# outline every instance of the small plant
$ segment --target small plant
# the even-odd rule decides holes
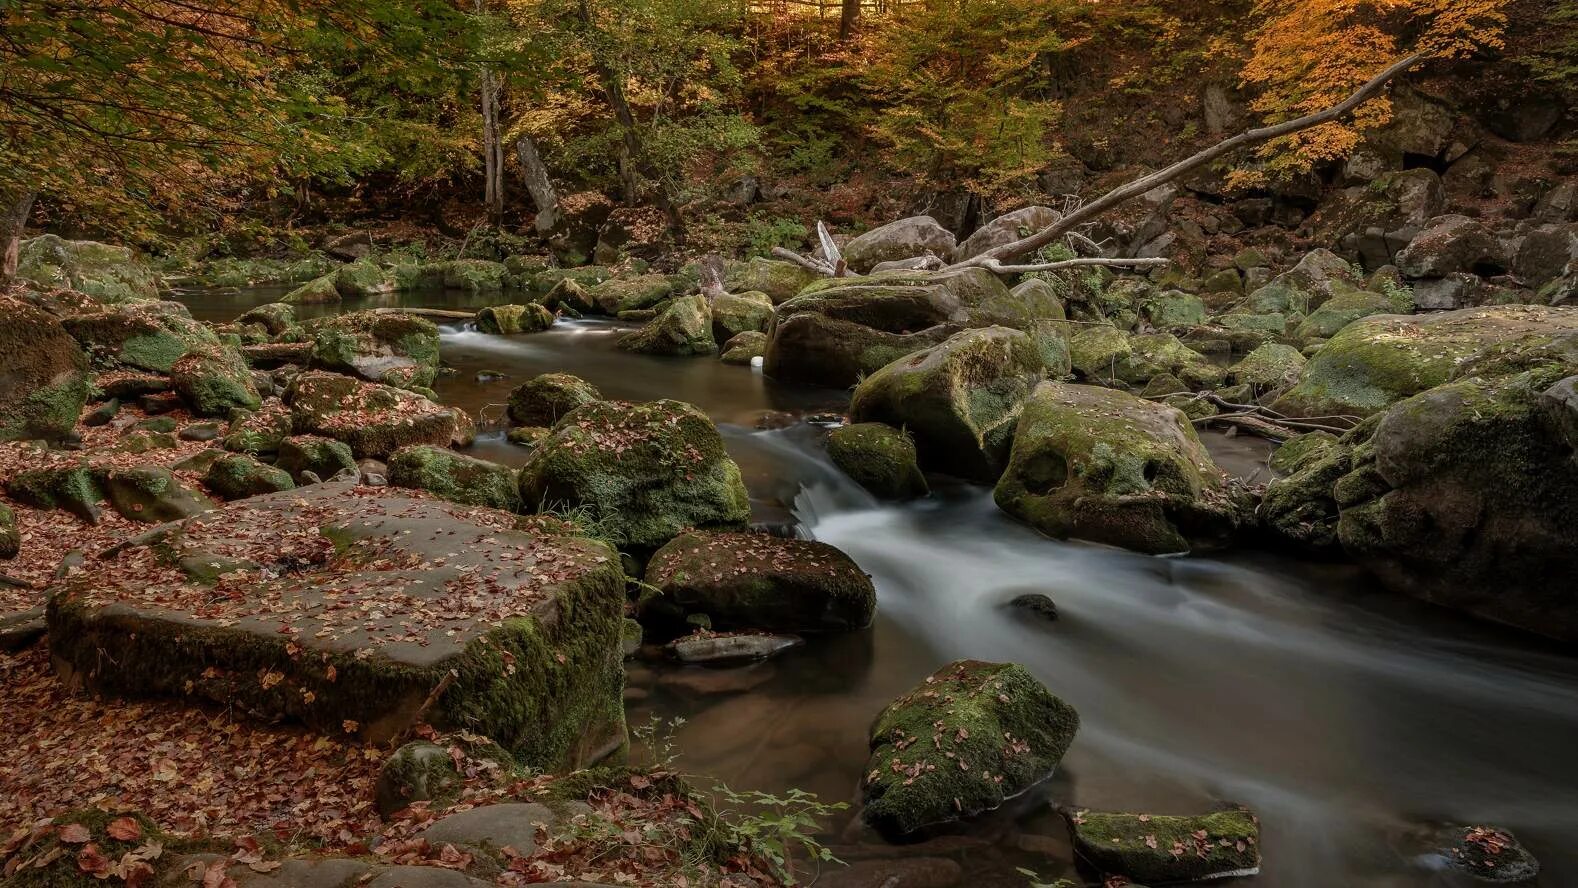
[[[802,246],[809,235],[808,229],[798,220],[786,217],[770,217],[759,214],[752,214],[747,224],[746,235],[750,255],[768,256],[774,247],[786,247],[793,248]]]
[[[1021,867],[1016,870],[1029,880],[1028,888],[1078,888],[1077,884],[1066,879],[1059,879],[1054,882],[1048,882],[1042,881],[1040,876],[1031,869]]]

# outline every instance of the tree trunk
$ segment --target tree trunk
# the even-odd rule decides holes
[[[20,242],[37,193],[29,190],[19,193],[11,193],[0,196],[0,245],[3,249],[3,257],[0,261],[0,287],[8,286],[14,280],[19,261]]]
[[[503,210],[502,147],[498,117],[498,80],[491,70],[484,69],[481,76],[481,103],[483,122],[483,147],[485,158],[485,202],[489,219],[494,226],[502,226]]]
[[[839,42],[847,41],[851,36],[861,10],[861,0],[842,0],[841,14],[838,37]]]
[[[559,205],[558,198],[547,168],[543,162],[531,138],[523,134],[516,140],[516,152],[518,161],[522,169],[523,182],[537,208],[537,213],[534,226],[539,234],[546,235],[557,226],[562,214]]]

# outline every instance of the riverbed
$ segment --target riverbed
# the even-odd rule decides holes
[[[811,790],[827,801],[850,801],[824,840],[855,852],[878,841],[852,821],[871,717],[946,661],[967,658],[1020,662],[1079,711],[1083,724],[1051,783],[970,829],[980,868],[964,884],[1012,884],[1014,866],[1033,866],[1047,877],[1070,874],[1054,856],[1064,839],[1052,805],[1166,813],[1199,813],[1228,803],[1246,804],[1262,818],[1264,867],[1254,884],[1294,888],[1446,885],[1404,838],[1410,831],[1442,822],[1495,825],[1512,830],[1543,863],[1542,885],[1578,885],[1578,662],[1536,638],[1501,630],[1385,592],[1348,564],[1317,564],[1259,551],[1207,557],[1159,558],[1042,537],[996,510],[989,488],[936,478],[930,498],[898,505],[877,503],[835,469],[824,454],[818,414],[842,412],[848,392],[777,384],[756,370],[706,358],[664,359],[623,353],[614,344],[628,324],[562,320],[546,333],[491,337],[455,323],[440,327],[445,374],[434,387],[441,399],[483,418],[497,416],[511,388],[543,371],[573,372],[621,400],[672,398],[696,404],[718,423],[752,493],[754,518],[764,528],[821,540],[847,551],[876,581],[879,614],[870,632],[813,641],[772,661],[729,671],[633,662],[629,675],[630,724],[685,719],[672,733],[682,769],[725,781],[736,790]],[[1269,478],[1263,442],[1206,435],[1206,443],[1225,469],[1244,477]],[[279,294],[263,290],[182,296],[200,319],[224,321]],[[529,456],[494,427],[480,432],[472,454],[516,466]],[[1022,592],[1044,592],[1058,604],[1056,623],[1004,605]],[[430,295],[404,304],[453,308],[497,301]]]

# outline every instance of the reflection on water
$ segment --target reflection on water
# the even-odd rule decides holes
[[[443,399],[479,413],[525,379],[550,370],[580,374],[614,398],[690,400],[715,417],[746,476],[761,521],[798,523],[800,533],[840,546],[876,579],[878,620],[870,633],[816,641],[773,662],[725,671],[633,664],[631,719],[687,717],[677,737],[684,767],[746,789],[807,788],[830,800],[854,800],[865,759],[865,732],[876,711],[946,661],[963,657],[1019,661],[1078,708],[1083,726],[1059,774],[1038,798],[1020,803],[1017,824],[982,827],[998,838],[1019,831],[1056,833],[1044,799],[1087,807],[1189,813],[1227,801],[1249,804],[1263,819],[1265,868],[1256,884],[1276,886],[1421,886],[1439,884],[1393,849],[1396,833],[1422,821],[1490,822],[1512,829],[1543,860],[1545,885],[1578,884],[1578,769],[1571,754],[1578,736],[1578,664],[1532,639],[1495,630],[1374,589],[1351,569],[1253,553],[1214,558],[1153,558],[1097,546],[1050,541],[1001,515],[986,489],[939,480],[931,499],[900,505],[879,505],[829,465],[813,425],[756,431],[764,412],[838,409],[845,393],[777,385],[754,371],[703,359],[667,360],[628,355],[613,348],[620,324],[563,321],[547,334],[497,338],[450,326],[443,334],[443,359],[456,370],[435,387]],[[1264,449],[1254,439],[1212,439],[1208,446],[1236,474],[1264,471]],[[1055,600],[1062,618],[1050,624],[1002,605],[1026,590],[1045,592]],[[519,465],[525,453],[494,433],[479,437],[477,455]],[[229,319],[246,303],[209,301],[193,313]],[[858,831],[840,823],[837,841],[853,841]],[[508,376],[478,383],[482,369]]]

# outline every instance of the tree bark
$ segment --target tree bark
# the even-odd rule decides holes
[[[846,42],[852,34],[861,10],[861,0],[842,0],[842,5],[838,37],[839,42]]]
[[[484,69],[481,76],[481,100],[483,123],[483,145],[485,164],[485,202],[489,219],[495,227],[503,224],[503,154],[498,115],[498,100],[499,86],[497,77],[492,70]]]
[[[518,161],[522,169],[523,182],[537,208],[537,213],[534,226],[539,234],[546,235],[557,226],[562,215],[559,205],[557,194],[546,166],[543,162],[530,136],[522,134],[516,141],[516,152]]]
[[[28,190],[23,192],[0,195],[0,246],[3,250],[3,257],[0,261],[0,287],[8,286],[14,280],[19,262],[20,243],[36,197],[36,192]]]

